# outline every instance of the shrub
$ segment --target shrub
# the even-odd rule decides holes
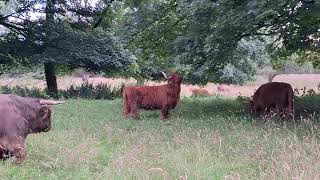
[[[237,101],[244,107],[245,112],[251,112],[251,102],[252,98],[245,96],[238,96],[236,100]]]
[[[304,96],[312,96],[317,94],[317,91],[313,89],[308,89],[305,87],[300,89],[296,88],[294,90],[294,95],[299,96],[299,95]],[[319,92],[319,87],[318,90]]]
[[[297,115],[310,114],[319,114],[320,112],[320,94],[315,94],[317,95],[305,96],[295,97],[295,110]]]
[[[250,77],[252,77],[245,72],[239,69],[238,69],[234,66],[230,64],[229,64],[223,68],[220,72],[222,74],[220,78],[221,81],[227,84],[237,84],[241,85],[245,83],[247,81],[251,80]]]
[[[121,97],[121,93],[122,89],[121,87],[116,88],[112,88],[110,85],[106,84],[99,84],[96,86],[87,82],[79,86],[75,86],[71,85],[67,90],[60,90],[60,92],[64,98],[68,99],[72,98],[76,98],[95,99],[113,99],[119,97]]]
[[[60,90],[59,89],[58,94],[50,94],[47,89],[32,88],[30,89],[25,87],[17,86],[13,87],[3,86],[1,88],[1,93],[6,94],[14,94],[25,97],[46,98],[45,99],[49,98],[62,99],[60,98],[69,99],[83,98],[86,99],[112,99],[116,98],[121,97],[121,94],[123,86],[114,88],[107,84],[99,84],[96,86],[87,82],[79,86],[77,86],[71,85],[68,89],[64,90]]]
[[[50,97],[47,92],[46,90],[42,90],[38,88],[33,88],[29,89],[25,87],[18,86],[12,87],[6,86],[2,86],[1,89],[1,93],[4,94],[14,94],[25,97],[45,98],[49,98]]]

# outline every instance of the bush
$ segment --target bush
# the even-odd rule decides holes
[[[25,97],[43,98],[46,99],[50,98],[61,99],[61,98],[68,99],[75,99],[79,98],[90,99],[114,99],[120,97],[121,97],[122,88],[123,86],[115,88],[112,88],[110,85],[106,84],[99,84],[96,86],[87,82],[80,86],[76,86],[72,85],[66,90],[60,90],[59,89],[58,94],[50,94],[47,89],[32,88],[30,89],[25,87],[17,86],[13,87],[3,86],[1,88],[1,93],[6,94],[14,94]]]
[[[42,90],[38,88],[33,88],[29,89],[24,87],[18,86],[12,87],[6,86],[2,86],[1,89],[1,93],[4,94],[14,94],[25,97],[29,97],[42,98],[46,99],[50,97],[48,94],[49,93],[45,90]]]
[[[106,84],[99,84],[96,86],[87,82],[79,86],[75,86],[71,85],[67,90],[62,90],[58,93],[61,93],[63,97],[67,99],[74,98],[97,99],[112,99],[116,98],[121,97],[122,86],[117,88],[111,88],[111,86]]]
[[[220,81],[227,84],[235,84],[242,85],[246,82],[249,81],[254,80],[255,68],[252,64],[244,62],[240,65],[238,65],[239,67],[229,64],[227,65],[221,70],[218,72],[221,74]]]
[[[301,96],[297,97],[297,95],[294,99],[295,109],[296,114],[298,115],[315,114],[319,114],[320,112],[320,94],[312,94],[314,95],[305,96]]]
[[[250,113],[251,113],[251,104],[252,98],[245,96],[238,96],[236,100],[237,101],[244,107],[245,112]]]

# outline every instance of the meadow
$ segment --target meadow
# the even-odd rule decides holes
[[[50,132],[30,135],[27,139],[28,156],[26,162],[21,166],[13,165],[10,161],[0,162],[1,179],[320,179],[320,173],[320,124],[319,117],[310,113],[306,116],[297,117],[295,122],[280,119],[275,117],[253,118],[248,114],[246,109],[241,102],[231,98],[208,97],[204,98],[190,98],[184,97],[176,109],[172,111],[170,119],[164,122],[159,119],[159,111],[141,111],[142,120],[125,119],[121,117],[122,100],[118,99],[110,101],[104,100],[70,100],[65,104],[54,107],[53,128]],[[297,108],[304,106],[303,101],[297,101]]]

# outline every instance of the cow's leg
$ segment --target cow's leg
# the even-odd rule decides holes
[[[161,119],[164,120],[168,118],[169,114],[169,109],[170,108],[164,107],[162,108],[160,114],[161,112]]]
[[[123,104],[123,110],[122,114],[126,119],[130,113],[131,109],[130,104],[129,106],[128,102],[127,102]]]
[[[291,107],[290,110],[291,119],[294,120],[295,116],[295,112],[294,107]]]
[[[141,119],[140,116],[138,109],[137,112],[136,110],[133,114],[132,112],[132,117],[137,120],[140,120]]]
[[[14,162],[14,163],[18,164],[22,164],[25,160],[27,153],[23,144],[12,144],[14,145],[9,145],[11,146],[7,149],[9,149],[10,153],[12,153],[16,158]]]
[[[10,156],[10,154],[8,150],[4,148],[0,145],[0,160],[5,160],[9,158]]]
[[[259,107],[257,106],[253,106],[253,113],[254,117],[256,117],[260,115],[259,111]]]
[[[291,108],[289,107],[285,109],[285,113],[286,117],[292,120],[294,120],[294,110]]]
[[[283,108],[279,105],[275,104],[274,107],[274,111],[278,117],[280,115],[281,117],[281,112],[283,112],[282,109]]]
[[[131,109],[131,107],[130,107],[132,99],[127,96],[127,94],[124,94],[123,97],[123,109],[122,114],[126,119],[130,113]]]
[[[22,164],[25,160],[27,153],[25,149],[25,147],[20,147],[19,149],[19,147],[15,149],[14,152],[13,152],[16,157],[15,163],[18,164]]]
[[[295,115],[293,103],[292,101],[291,105],[289,104],[286,110],[286,116],[292,120],[294,120],[294,113]]]
[[[140,120],[139,109],[138,103],[135,102],[131,104],[131,108],[130,111],[131,109],[130,113],[133,118],[138,120],[139,118]]]
[[[288,109],[283,105],[278,105],[277,107],[279,115],[280,115],[282,119],[286,117],[288,117]]]

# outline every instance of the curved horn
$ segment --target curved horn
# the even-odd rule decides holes
[[[47,100],[41,99],[40,102],[40,104],[45,105],[53,105],[62,104],[66,102],[67,101],[61,101]]]
[[[168,77],[162,70],[161,72],[166,79],[168,78]]]

